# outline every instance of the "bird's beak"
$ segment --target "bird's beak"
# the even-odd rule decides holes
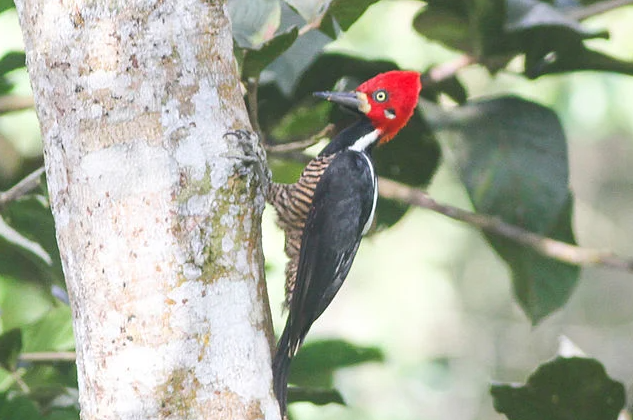
[[[314,92],[313,96],[332,102],[352,111],[365,114],[369,111],[369,104],[365,94],[358,92]]]

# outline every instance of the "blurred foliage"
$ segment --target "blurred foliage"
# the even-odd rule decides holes
[[[427,66],[420,68],[424,87],[420,109],[395,141],[375,151],[374,157],[378,174],[416,188],[428,186],[444,160],[454,166],[475,210],[531,231],[570,243],[576,243],[572,222],[574,199],[569,184],[567,139],[557,115],[551,109],[522,98],[498,95],[483,99],[471,97],[474,87],[455,71],[438,80]],[[380,54],[358,54],[325,46],[349,30],[371,5],[389,0],[228,0],[237,56],[244,85],[256,88],[258,122],[268,143],[286,143],[312,136],[333,121],[336,133],[350,123],[350,116],[312,97],[312,91],[339,89],[349,90],[378,73],[398,68],[398,64]],[[36,363],[22,361],[20,355],[30,352],[56,352],[74,350],[70,309],[65,302],[61,264],[45,191],[41,189],[0,207],[0,419],[79,419],[75,364],[62,361]],[[550,74],[592,70],[633,75],[633,63],[596,48],[592,41],[607,42],[608,30],[586,26],[583,21],[601,1],[477,0],[429,0],[410,18],[421,43],[410,51],[429,51],[433,41],[445,45],[450,54],[466,54],[492,74],[509,73],[531,80]],[[540,366],[524,386],[493,385],[494,408],[513,420],[574,418],[613,419],[624,404],[622,385],[608,378],[599,362],[591,359],[558,359]],[[487,233],[486,241],[507,265],[516,301],[534,325],[565,305],[575,289],[581,269],[549,259],[507,239]],[[308,401],[316,404],[343,403],[343,396],[332,388],[335,370],[368,362],[384,362],[382,347],[355,345],[346,341],[307,342],[292,365],[291,382],[301,387],[290,389],[289,401]],[[24,72],[25,52],[0,50],[0,99],[15,93],[14,73]],[[269,155],[275,181],[293,182],[301,171],[307,154]],[[375,230],[389,229],[400,222],[410,209],[406,204],[380,199]],[[42,161],[41,157],[7,171],[0,160],[0,188],[8,188]],[[0,154],[3,160],[20,159],[0,131]],[[14,8],[12,1],[0,0],[0,15]],[[386,39],[390,36],[377,24],[370,30]],[[516,58],[522,58],[521,70],[517,72]]]
[[[597,361],[593,359],[573,357],[574,358],[557,358],[540,366],[528,379],[527,383],[523,386],[494,384],[491,388],[496,411],[507,415],[509,420],[564,420],[568,419],[581,420],[617,420],[625,402],[625,391],[622,384],[608,377],[603,366]]]

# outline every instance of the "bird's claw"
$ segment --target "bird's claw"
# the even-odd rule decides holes
[[[263,185],[267,187],[271,181],[271,174],[266,162],[266,155],[264,149],[260,146],[259,137],[256,133],[241,129],[226,132],[223,136],[225,139],[230,136],[235,138],[243,154],[228,155],[225,157],[238,159],[247,164],[255,165],[256,171]]]

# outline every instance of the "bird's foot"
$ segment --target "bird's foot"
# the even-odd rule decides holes
[[[271,172],[267,165],[266,155],[264,150],[259,143],[259,137],[256,133],[241,129],[229,131],[224,134],[223,138],[234,137],[242,153],[230,154],[225,155],[225,157],[241,160],[245,165],[253,165],[262,184],[267,188],[271,181]]]

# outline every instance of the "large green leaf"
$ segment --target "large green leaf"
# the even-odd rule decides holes
[[[10,8],[14,8],[15,6],[13,0],[0,0],[0,13]]]
[[[633,63],[626,62],[587,48],[583,41],[588,39],[609,37],[605,30],[590,30],[568,14],[569,4],[562,5],[538,0],[476,0],[469,2],[458,0],[447,2],[431,0],[426,8],[414,18],[414,28],[423,35],[453,48],[461,50],[478,57],[480,61],[490,69],[495,70],[502,67],[515,55],[525,54],[525,74],[532,78],[545,74],[565,71],[588,70],[601,70],[633,74]]]
[[[18,361],[19,354],[22,349],[22,333],[20,329],[15,328],[5,332],[0,337],[0,367],[1,367],[9,371],[15,371]]]
[[[46,313],[50,310],[52,303],[48,290],[39,283],[28,281],[28,278],[12,278],[5,276],[0,276],[0,307],[2,311],[0,314],[0,319],[4,330],[23,327],[27,324],[32,323],[40,319]],[[4,264],[0,261],[0,267]]]
[[[294,42],[292,46],[270,64],[266,70],[262,75],[262,83],[269,83],[273,82],[280,88],[284,95],[291,96],[293,90],[298,80],[303,74],[306,69],[322,54],[324,46],[332,40],[320,31],[312,30],[301,36]],[[301,27],[304,23],[304,19],[284,3],[282,6],[282,30],[287,31],[293,26]]]
[[[597,360],[581,358],[559,358],[540,366],[528,379],[527,383],[522,386],[500,384],[491,386],[495,409],[512,420],[616,420],[625,402],[625,393],[623,385],[607,376],[604,368]]]
[[[273,37],[279,26],[281,13],[280,0],[229,0],[228,4],[228,8],[231,19],[233,36],[238,45],[243,48],[258,48],[260,45]]]
[[[248,50],[245,55],[242,70],[242,76],[245,80],[251,77],[258,77],[261,72],[272,62],[285,51],[292,46],[298,35],[298,30],[295,26],[287,31],[276,36],[262,45],[260,49],[256,50]]]
[[[494,99],[474,101],[447,112],[428,106],[430,117],[440,139],[454,159],[461,179],[464,184],[476,210],[481,213],[499,217],[508,223],[519,226],[536,233],[574,243],[571,222],[572,200],[568,184],[568,164],[566,139],[558,118],[551,110],[537,104],[514,97],[502,97]],[[547,258],[509,240],[488,234],[487,238],[511,268],[516,298],[533,323],[537,323],[544,317],[563,306],[571,294],[578,279],[579,269]]]
[[[341,368],[368,362],[380,362],[384,360],[384,356],[381,350],[375,347],[361,347],[342,340],[325,340],[306,343],[296,356],[292,364],[289,382],[298,385],[306,387],[332,387],[332,375],[335,370]]]

